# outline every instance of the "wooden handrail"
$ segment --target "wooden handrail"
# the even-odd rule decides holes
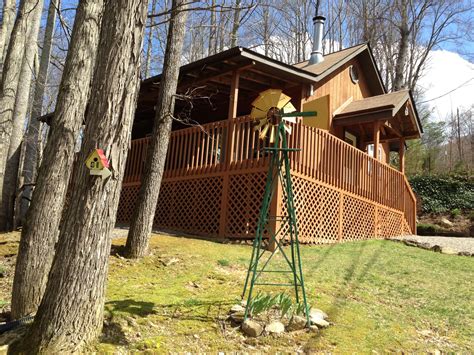
[[[301,148],[301,152],[290,152],[292,170],[304,176],[324,183],[346,192],[356,195],[384,206],[405,212],[405,216],[413,232],[415,227],[416,199],[404,174],[323,130],[306,126],[300,123],[291,124],[292,132],[288,139],[288,143],[291,148]],[[165,165],[164,178],[175,178],[194,175],[213,174],[234,171],[246,172],[267,166],[269,160],[268,155],[263,149],[266,143],[258,138],[259,131],[254,131],[252,119],[247,115],[227,120],[213,122],[197,127],[192,127],[172,132]],[[133,140],[127,162],[124,183],[138,182],[143,172],[149,137]],[[227,163],[224,156],[228,148],[230,150]]]

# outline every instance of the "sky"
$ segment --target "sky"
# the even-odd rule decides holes
[[[452,112],[456,112],[457,107],[462,107],[467,108],[474,104],[474,64],[469,61],[456,52],[440,49],[432,51],[425,71],[425,75],[420,79],[419,84],[424,91],[424,96],[423,100],[432,110],[432,119],[437,121],[446,119]]]

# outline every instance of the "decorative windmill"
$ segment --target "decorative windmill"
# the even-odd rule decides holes
[[[252,103],[251,117],[256,121],[255,130],[260,130],[259,138],[263,140],[269,136],[270,147],[265,148],[271,155],[263,199],[256,231],[251,258],[242,295],[242,300],[248,292],[246,309],[244,319],[248,317],[248,311],[252,302],[254,286],[289,286],[294,288],[296,301],[300,305],[301,295],[307,321],[309,327],[310,321],[304,283],[298,237],[298,229],[291,178],[289,152],[298,151],[298,149],[288,147],[286,135],[292,133],[291,126],[287,123],[296,123],[296,117],[308,117],[317,115],[315,111],[303,112],[296,112],[295,108],[291,103],[291,98],[278,89],[270,89],[261,93]],[[283,200],[286,204],[287,216],[270,216],[270,205],[273,195],[275,185],[280,181],[283,189]],[[288,267],[286,270],[268,270],[269,263],[277,251],[281,253]],[[277,273],[289,275],[291,279],[288,283],[261,281],[261,276],[266,273],[270,275]],[[270,219],[280,221],[281,225],[278,230],[270,231],[268,242],[273,248],[268,250],[263,236],[267,224]],[[289,243],[290,253],[289,257],[282,242]],[[265,262],[264,257],[265,253],[267,257]]]

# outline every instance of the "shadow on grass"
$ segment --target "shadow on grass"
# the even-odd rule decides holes
[[[354,254],[352,261],[348,267],[338,291],[334,297],[334,301],[330,307],[326,312],[330,319],[336,319],[338,315],[347,304],[350,296],[352,294],[358,289],[369,271],[375,264],[380,257],[387,243],[383,242],[380,245],[372,254],[358,274],[356,274],[361,260],[361,257],[364,252],[364,247],[367,246],[367,241],[359,242],[357,251]],[[304,347],[305,351],[316,351],[319,340],[324,336],[324,331],[320,331],[313,337],[311,339]]]
[[[131,314],[129,315],[136,316],[145,317],[151,314],[155,314],[154,307],[155,306],[153,302],[136,301],[132,299],[126,299],[124,300],[119,300],[106,302],[105,305],[112,316],[114,316],[117,312],[126,313]]]
[[[125,254],[125,245],[116,245],[112,244],[111,247],[110,255],[113,256],[119,256],[123,257]]]
[[[128,320],[118,316],[119,313],[126,314],[133,317],[145,317],[151,314],[157,314],[154,310],[155,303],[150,302],[138,301],[131,299],[125,299],[123,300],[110,301],[105,303],[108,315],[105,320],[100,342],[117,345],[128,345],[129,343],[124,328],[127,324]]]

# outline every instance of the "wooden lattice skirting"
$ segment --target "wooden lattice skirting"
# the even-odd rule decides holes
[[[218,174],[202,177],[198,176],[163,180],[154,221],[157,228],[216,238],[252,239],[254,235],[264,189],[266,172],[261,171],[250,173]],[[392,237],[411,233],[403,211],[393,209],[294,172],[292,172],[300,241],[309,244],[322,244],[367,239]],[[116,224],[125,225],[130,221],[139,191],[139,183],[129,183],[123,185]],[[275,199],[276,214],[285,214],[283,200],[278,204]],[[220,223],[225,223],[224,228],[220,228]],[[220,231],[224,231],[224,235],[219,235]]]

